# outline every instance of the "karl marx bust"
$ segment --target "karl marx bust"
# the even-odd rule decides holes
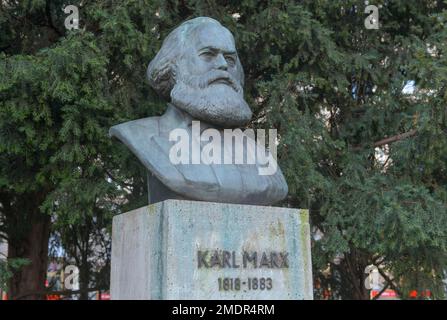
[[[282,200],[288,193],[286,181],[274,158],[275,172],[265,175],[258,174],[262,165],[257,158],[253,164],[203,163],[173,163],[169,153],[174,144],[170,139],[170,133],[176,129],[182,129],[193,133],[194,121],[200,121],[200,129],[213,128],[214,132],[221,133],[227,128],[239,128],[248,123],[253,114],[243,97],[243,89],[244,73],[236,51],[234,39],[231,33],[216,20],[205,17],[199,17],[183,23],[169,34],[158,53],[148,66],[147,75],[151,86],[169,102],[166,112],[161,117],[151,117],[132,121],[113,126],[110,130],[110,135],[119,139],[135,154],[148,170],[149,204],[169,199],[183,199],[244,204],[269,205]],[[244,154],[248,157],[253,151],[243,144]],[[223,154],[233,151],[222,145]],[[199,139],[199,148],[203,149],[203,141]]]

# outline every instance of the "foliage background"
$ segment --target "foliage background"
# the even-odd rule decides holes
[[[176,1],[62,1],[26,0],[17,2],[5,0],[0,3],[0,233],[9,242],[11,260],[26,258],[33,262],[12,278],[11,294],[14,298],[43,285],[24,286],[27,274],[45,267],[45,244],[51,235],[81,269],[81,284],[83,289],[93,286],[107,287],[110,241],[107,237],[112,215],[145,205],[145,172],[138,162],[123,146],[112,142],[107,133],[109,126],[129,120],[162,114],[165,104],[148,85],[144,71],[168,33],[184,20],[198,16],[212,16],[233,32],[246,77],[245,96],[254,111],[252,127],[277,128],[280,136],[279,162],[289,184],[289,197],[280,205],[310,209],[313,230],[318,232],[312,244],[316,298],[368,299],[369,294],[364,284],[366,266],[376,264],[388,284],[405,299],[411,290],[431,290],[433,298],[443,298],[447,235],[447,136],[446,115],[447,93],[447,3],[443,1],[370,1],[379,7],[379,30],[369,30],[364,27],[365,1],[329,1],[319,0],[285,1],[274,0],[262,1]],[[68,31],[63,27],[66,16],[61,8],[69,4],[79,6],[81,29]],[[103,268],[97,272],[92,270],[98,250],[106,257]],[[401,90],[411,79],[416,83],[412,95]]]

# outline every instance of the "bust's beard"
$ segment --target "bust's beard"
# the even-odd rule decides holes
[[[243,98],[243,90],[236,80],[232,78],[228,72],[216,70],[200,76],[191,76],[183,77],[177,80],[175,85],[171,92],[171,103],[175,106],[199,120],[222,127],[240,127],[245,125],[251,119],[252,113],[248,105]],[[217,79],[223,78],[227,79],[218,81],[213,83]]]

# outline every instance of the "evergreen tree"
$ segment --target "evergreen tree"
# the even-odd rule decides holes
[[[315,280],[324,292],[331,292],[330,297],[368,299],[368,291],[364,284],[366,266],[374,264],[386,279],[386,284],[405,298],[411,290],[430,290],[434,298],[442,298],[447,239],[446,207],[447,203],[447,127],[446,123],[447,87],[447,2],[441,0],[423,1],[371,1],[379,10],[379,29],[366,29],[365,1],[284,0],[198,1],[71,1],[79,10],[79,30],[65,30],[65,1],[0,1],[0,234],[4,234],[9,244],[9,258],[27,258],[32,262],[13,277],[10,287],[12,298],[43,288],[49,231],[59,232],[66,248],[74,244],[74,238],[87,240],[94,232],[96,218],[110,224],[110,216],[145,204],[144,170],[131,153],[106,136],[110,126],[124,121],[162,114],[166,105],[150,88],[145,77],[145,69],[168,33],[184,20],[199,16],[212,16],[233,32],[245,73],[245,96],[254,111],[252,127],[277,128],[280,140],[278,152],[279,162],[289,184],[289,195],[282,205],[310,209],[312,228],[322,236],[313,241],[312,252]],[[414,90],[411,94],[402,89],[414,80]]]

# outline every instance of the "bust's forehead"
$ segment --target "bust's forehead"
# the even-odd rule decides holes
[[[192,45],[194,49],[199,50],[203,48],[210,47],[216,48],[221,50],[225,52],[236,52],[235,44],[234,39],[230,31],[224,27],[220,25],[213,23],[203,23],[196,27],[192,36]]]

